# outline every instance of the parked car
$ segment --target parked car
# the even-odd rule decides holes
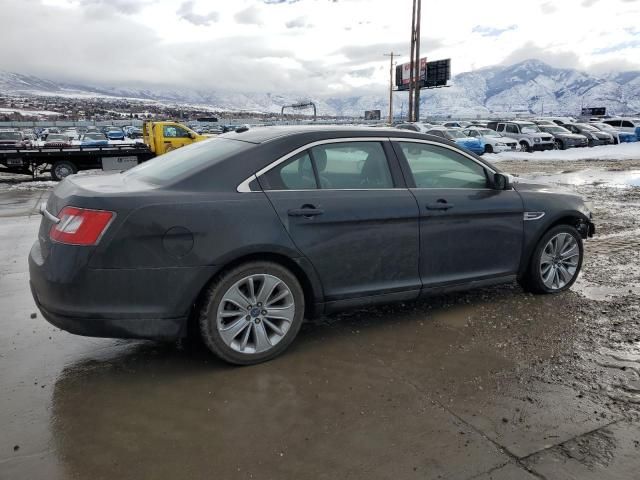
[[[22,132],[13,130],[0,130],[0,149],[30,148],[32,145],[32,141],[23,134]]]
[[[427,132],[430,129],[434,127],[434,125],[428,123],[422,122],[410,122],[412,123],[406,122],[408,123],[401,123],[395,126],[395,128],[413,131],[423,133]]]
[[[443,123],[443,126],[449,128],[465,128],[471,125],[471,122],[465,121],[449,121]]]
[[[66,136],[69,140],[75,140],[79,138],[79,134],[77,130],[75,129],[67,129],[61,133]]]
[[[478,155],[482,155],[485,151],[484,143],[478,138],[469,137],[463,133],[461,129],[457,128],[435,127],[425,132],[428,134],[441,137],[451,141],[455,143],[461,147]]]
[[[97,132],[95,133],[87,133],[83,135],[80,139],[80,145],[83,147],[101,147],[108,146],[109,142],[105,134]]]
[[[595,127],[588,124],[580,123],[576,123],[572,124],[565,124],[565,128],[574,133],[586,136],[588,140],[588,146],[590,147],[602,145],[614,144],[614,138],[611,134],[601,131]]]
[[[475,127],[470,127],[462,131],[467,136],[480,139],[484,145],[484,153],[500,153],[506,151],[516,151],[519,147],[517,141],[507,137],[493,130],[487,128]]]
[[[492,129],[506,136],[517,140],[522,150],[528,152],[544,150],[550,150],[555,148],[554,137],[546,133],[542,132],[538,126],[532,122],[518,121],[493,121],[488,123],[488,128]]]
[[[47,137],[44,143],[44,148],[65,148],[71,146],[71,141],[67,136],[62,134],[50,133]]]
[[[125,140],[125,135],[123,130],[117,127],[111,127],[107,129],[106,135],[109,140]]]
[[[633,133],[640,139],[640,118],[615,118],[611,119],[606,119],[601,122],[610,125],[618,130]]]
[[[609,124],[597,122],[594,122],[589,124],[600,130],[613,136],[615,144],[622,143],[626,143],[637,142],[639,139],[637,135],[633,133],[627,131],[619,130]]]
[[[595,233],[590,211],[579,196],[564,192],[557,195],[549,186],[515,182],[495,166],[441,138],[395,129],[296,127],[266,127],[221,136],[184,147],[120,174],[68,177],[55,187],[43,208],[40,232],[29,254],[30,283],[35,301],[45,319],[58,327],[76,334],[101,337],[174,339],[185,336],[190,329],[189,318],[209,349],[223,359],[234,364],[251,364],[271,359],[285,350],[295,338],[304,319],[333,311],[392,301],[409,301],[431,293],[518,280],[530,291],[553,294],[569,289],[581,270],[584,240]]]
[[[553,124],[555,125],[539,125],[539,128],[544,132],[550,134],[554,137],[555,148],[562,150],[577,147],[587,147],[589,143],[588,139],[585,135],[573,133],[566,128]]]
[[[555,123],[556,125],[563,126],[568,123],[575,123],[576,119],[572,117],[564,117],[560,116],[562,117],[543,117],[538,120],[546,120]]]

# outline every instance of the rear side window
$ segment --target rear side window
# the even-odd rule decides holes
[[[634,126],[634,124],[632,122],[628,121],[622,121],[622,127],[629,128],[633,128]]]
[[[515,134],[519,133],[518,128],[516,125],[509,124],[506,129],[507,133],[515,133]]]
[[[393,182],[386,155],[382,146],[379,142],[346,142],[344,143],[334,143],[316,146],[311,149],[311,154],[321,188],[326,189],[370,189],[393,188]]]
[[[195,173],[206,167],[214,165],[245,150],[256,146],[246,142],[220,138],[214,138],[183,147],[147,161],[129,170],[122,175],[158,185],[168,184]]]
[[[433,145],[409,142],[398,142],[407,161],[417,188],[461,188],[478,189],[487,187],[487,179],[484,167],[465,156],[450,149]]]
[[[265,190],[298,190],[317,189],[317,184],[311,160],[309,153],[306,151],[299,154],[268,171],[267,173],[260,177],[260,183]]]

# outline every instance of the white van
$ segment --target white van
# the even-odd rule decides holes
[[[613,118],[611,119],[605,119],[601,122],[610,125],[617,130],[633,133],[640,138],[640,118]]]

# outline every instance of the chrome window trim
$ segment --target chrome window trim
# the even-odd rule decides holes
[[[249,184],[255,179],[281,164],[296,155],[306,150],[320,145],[338,143],[365,142],[373,142],[378,143],[389,142],[389,137],[356,137],[334,138],[315,141],[300,147],[277,159],[253,174],[238,185],[236,190],[240,193],[254,192],[249,189]],[[342,190],[384,190],[382,189],[317,189],[293,190],[269,190],[265,189],[264,191],[299,191]],[[404,187],[396,187],[388,190],[393,190],[404,189]],[[391,167],[389,167],[391,172]]]

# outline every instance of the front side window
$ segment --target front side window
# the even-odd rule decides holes
[[[170,125],[168,126],[163,126],[163,133],[164,137],[169,138],[190,138],[189,132],[183,128],[176,126]]]
[[[633,128],[634,126],[632,122],[628,121],[622,121],[622,127],[629,128]]]
[[[487,188],[487,179],[484,167],[463,155],[450,149],[434,145],[410,142],[398,142],[407,161],[417,188],[465,188],[474,189]]]
[[[310,149],[320,187],[324,189],[370,189],[393,188],[393,182],[385,153],[381,143],[377,142],[346,142],[320,145]]]

